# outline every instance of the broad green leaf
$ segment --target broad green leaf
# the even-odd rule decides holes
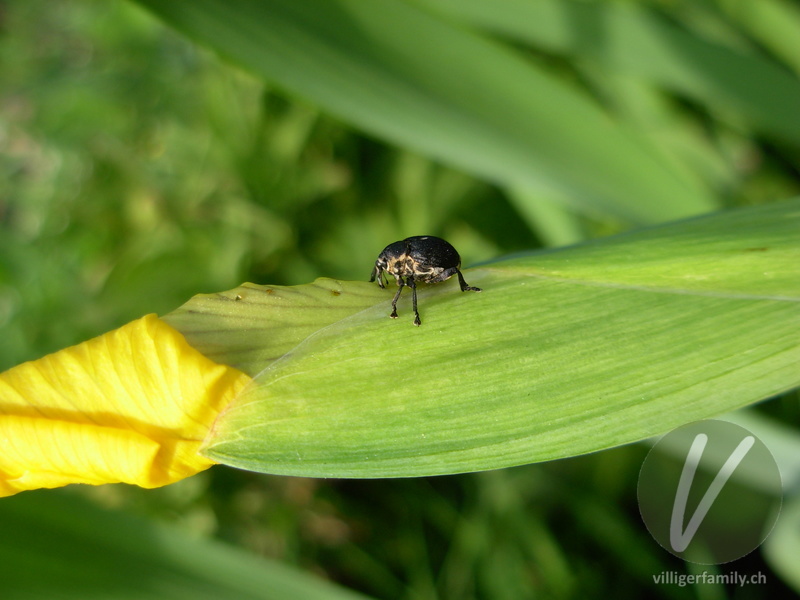
[[[686,95],[707,105],[713,114],[730,112],[741,116],[754,128],[778,139],[800,144],[800,80],[776,64],[755,53],[748,54],[706,41],[663,20],[635,5],[606,2],[581,2],[557,0],[498,0],[490,3],[482,0],[424,0],[427,4],[487,29],[533,44],[641,77],[646,80]],[[749,21],[755,26],[766,26],[765,20],[775,21],[781,12],[777,4],[756,2],[739,3],[741,10],[757,15],[758,19]],[[797,46],[796,35],[787,37]]]
[[[321,329],[343,321],[358,312],[385,303],[387,292],[376,285],[363,282],[345,282],[322,278],[311,284],[296,286],[259,286],[247,283],[233,290],[217,294],[199,295],[163,319],[187,336],[191,344],[216,362],[228,364],[254,376],[269,364],[289,354],[300,342],[313,336]]]
[[[195,0],[191,2],[138,1],[180,30],[241,65],[365,131],[500,184],[531,188],[553,196],[571,198],[583,211],[599,211],[640,222],[656,222],[708,211],[715,203],[705,190],[666,163],[644,137],[615,124],[590,98],[507,47],[461,27],[414,4],[397,0]]]
[[[413,327],[407,294],[399,301],[399,320],[387,319],[392,292],[364,282],[321,281],[293,288],[247,286],[222,294],[197,297],[167,317],[202,353],[245,370],[255,379],[220,417],[204,451],[217,461],[242,468],[280,474],[341,477],[417,476],[489,469],[577,455],[658,435],[687,422],[717,415],[800,385],[800,198],[789,202],[721,213],[563,249],[505,259],[464,271],[468,283],[482,287],[483,293],[461,292],[453,280],[419,290],[422,327]]]
[[[84,600],[93,598],[178,600],[182,599],[289,600],[357,600],[365,597],[282,564],[253,556],[241,550],[215,541],[198,539],[174,528],[120,512],[101,509],[72,493],[49,490],[45,492],[28,492],[0,501],[0,530],[4,531],[0,545],[0,580],[3,600],[44,599]]]

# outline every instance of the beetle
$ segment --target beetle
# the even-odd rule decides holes
[[[384,278],[385,274],[393,275],[399,288],[392,301],[392,311],[389,318],[398,318],[396,305],[404,285],[412,288],[412,304],[415,316],[414,325],[419,326],[421,322],[417,306],[417,283],[439,283],[457,274],[461,291],[470,291],[481,292],[481,288],[474,287],[467,284],[460,270],[461,260],[455,248],[445,240],[434,236],[413,236],[386,246],[377,259],[369,282],[377,281],[380,288],[385,288]]]

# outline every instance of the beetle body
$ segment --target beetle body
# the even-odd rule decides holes
[[[460,270],[461,260],[455,248],[445,240],[432,236],[413,236],[389,245],[380,253],[369,281],[377,281],[381,288],[385,287],[384,277],[388,274],[394,277],[398,288],[393,300],[391,318],[397,318],[396,304],[403,287],[408,285],[412,290],[412,303],[415,316],[414,324],[418,326],[422,323],[417,308],[416,283],[439,283],[457,274],[461,291],[481,291],[481,289],[467,285]]]

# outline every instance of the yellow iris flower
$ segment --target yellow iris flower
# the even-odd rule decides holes
[[[182,334],[154,315],[149,315],[101,336],[0,373],[0,497],[26,490],[57,487],[72,483],[98,484],[124,482],[150,488],[168,484],[209,468],[214,462],[198,453],[217,416],[251,378],[233,367],[214,363],[189,345]]]

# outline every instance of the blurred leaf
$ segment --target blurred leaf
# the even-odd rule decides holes
[[[364,597],[279,563],[262,559],[221,543],[191,537],[177,529],[123,513],[103,510],[72,493],[47,491],[26,493],[0,501],[0,528],[4,533],[0,548],[0,576],[3,600],[112,598],[119,599],[222,599],[309,599],[354,600]]]
[[[532,191],[528,188],[510,188],[506,191],[510,202],[514,205],[521,217],[528,225],[532,231],[536,231],[544,246],[550,247],[570,245],[582,241],[586,236],[581,226],[580,221],[575,213],[567,208],[567,203],[564,198],[551,198]]]
[[[766,444],[773,456],[780,472],[784,493],[794,495],[800,495],[800,430],[795,427],[785,425],[780,422],[763,416],[753,410],[742,410],[721,417],[721,419],[741,426],[755,434],[758,438]],[[760,476],[756,474],[751,475],[743,470],[742,474],[751,478],[754,486],[758,485]]]
[[[627,72],[686,95],[707,105],[712,115],[725,117],[727,110],[741,116],[755,129],[778,139],[800,145],[800,81],[775,63],[755,54],[748,54],[709,42],[676,27],[641,8],[627,4],[596,2],[501,0],[490,3],[479,0],[424,0],[430,4],[477,25],[519,40]],[[758,13],[766,18],[768,12],[762,8]]]
[[[800,276],[800,199],[778,204],[718,214],[555,251],[502,260],[465,272],[468,283],[485,288],[481,294],[460,293],[454,281],[420,289],[422,327],[413,327],[406,295],[399,304],[400,320],[387,320],[391,292],[366,283],[325,280],[294,288],[245,286],[219,295],[197,297],[166,317],[201,353],[249,372],[255,379],[220,417],[205,450],[211,458],[237,467],[279,474],[342,477],[418,476],[489,469],[577,455],[657,435],[682,424],[732,410],[800,385]]]
[[[790,586],[800,594],[800,569],[798,569],[798,556],[800,556],[800,496],[794,495],[783,507],[777,523],[771,534],[767,539],[763,547],[764,556],[771,568]]]
[[[800,37],[796,34],[800,29],[800,7],[797,3],[790,0],[760,0],[756,2],[750,2],[738,0],[713,0],[721,10],[762,44],[768,48],[800,74]]]
[[[397,0],[307,0],[301,4],[290,0],[199,0],[189,3],[139,2],[184,32],[244,66],[368,132],[501,184],[528,187],[570,199],[586,212],[601,211],[639,222],[654,222],[707,211],[715,204],[706,192],[666,164],[644,138],[615,125],[593,101],[505,47],[449,23],[415,5]]]

